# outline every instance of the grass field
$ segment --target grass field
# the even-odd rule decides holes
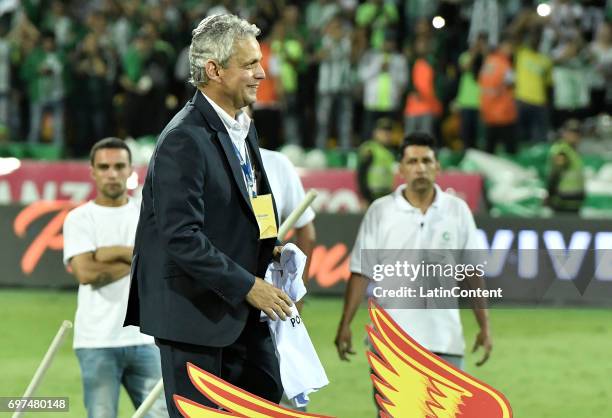
[[[612,312],[608,310],[548,309],[497,309],[491,311],[495,348],[490,362],[480,368],[474,366],[477,357],[467,355],[467,371],[505,394],[513,407],[515,418],[606,418],[612,415]],[[2,320],[0,354],[0,396],[19,396],[24,390],[63,319],[73,319],[77,295],[73,292],[0,290],[0,316]],[[341,307],[340,299],[311,297],[306,305],[303,316],[331,382],[327,388],[313,395],[309,411],[346,418],[375,417],[369,378],[362,340],[368,311],[363,308],[354,322],[353,333],[358,352],[351,363],[338,361],[333,342]],[[37,396],[69,396],[71,412],[62,416],[84,417],[78,364],[71,347],[71,341],[66,341],[47,374]],[[462,315],[469,346],[475,333],[475,324],[470,311],[464,311]],[[129,417],[134,410],[124,394],[121,399],[120,417]],[[59,417],[58,413],[36,413],[35,417]]]

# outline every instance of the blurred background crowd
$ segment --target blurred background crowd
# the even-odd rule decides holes
[[[48,144],[41,154],[64,158],[83,158],[94,142],[109,135],[151,143],[171,117],[195,91],[189,84],[188,48],[193,27],[207,14],[234,13],[258,25],[262,32],[260,40],[267,80],[260,86],[257,103],[252,110],[262,146],[273,149],[291,146],[287,154],[300,166],[303,149],[315,149],[325,154],[323,166],[346,165],[358,169],[360,156],[378,155],[370,140],[388,147],[398,144],[404,134],[415,130],[432,132],[449,153],[445,165],[453,167],[471,149],[515,158],[523,152],[549,154],[551,144],[566,136],[579,136],[556,161],[560,167],[572,166],[576,158],[567,155],[585,136],[593,140],[590,154],[612,153],[612,48],[612,0],[302,0],[90,0],[4,0],[0,2],[0,148],[15,150],[36,150],[36,144]]]
[[[157,133],[193,91],[188,84],[188,47],[193,26],[205,15],[234,12],[256,24],[263,30],[260,39],[268,81],[262,86],[254,112],[263,145],[274,149],[286,143],[318,148],[337,147],[348,150],[371,137],[375,119],[385,115],[404,128],[440,132],[451,141],[458,139],[467,147],[478,146],[479,120],[488,128],[510,125],[517,131],[485,129],[486,149],[492,151],[498,139],[512,153],[522,141],[545,141],[551,128],[558,128],[567,117],[582,119],[608,111],[612,108],[612,33],[609,19],[612,11],[609,1],[555,0],[538,9],[539,1],[495,0],[456,1],[320,0],[293,2],[286,0],[226,0],[222,1],[136,0],[113,1],[26,0],[5,2],[0,28],[0,83],[2,131],[6,138],[36,142],[44,139],[65,147],[67,156],[82,156],[96,140],[109,135],[136,138]],[[495,74],[485,75],[486,63],[505,59],[509,61],[500,81]],[[499,90],[504,84],[509,90],[486,95],[486,89]]]

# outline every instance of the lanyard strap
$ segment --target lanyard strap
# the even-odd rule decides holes
[[[233,141],[231,141],[233,148],[238,159],[243,173],[246,179],[248,189],[248,193],[254,198],[258,197],[255,189],[255,180],[253,171],[248,154],[248,150],[245,142],[245,154],[246,160],[242,158],[241,154],[236,146]]]

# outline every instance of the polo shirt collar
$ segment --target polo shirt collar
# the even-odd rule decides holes
[[[420,209],[415,207],[409,203],[407,199],[404,197],[403,193],[407,186],[406,184],[400,184],[393,193],[394,199],[398,207],[403,210],[410,211],[419,212],[420,214]],[[444,193],[438,185],[434,183],[435,193],[434,199],[430,208],[439,209],[441,206],[443,198],[443,193]]]

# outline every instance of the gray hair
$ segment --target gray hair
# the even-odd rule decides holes
[[[221,67],[225,67],[233,54],[234,50],[234,44],[237,39],[245,39],[249,37],[256,37],[260,34],[260,30],[257,26],[246,21],[234,15],[226,14],[209,16],[202,20],[192,32],[192,41],[189,50],[190,77],[189,82],[196,87],[207,84],[208,80],[204,67],[207,60],[212,60],[217,61]]]

